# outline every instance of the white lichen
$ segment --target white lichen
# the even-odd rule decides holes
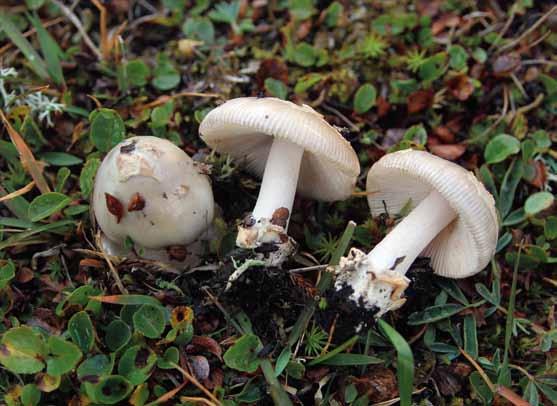
[[[58,112],[62,112],[64,108],[63,104],[57,102],[57,97],[50,98],[40,91],[35,92],[25,95],[25,89],[20,88],[18,92],[14,90],[8,91],[7,86],[10,78],[16,78],[18,74],[14,67],[4,68],[0,67],[0,95],[2,98],[2,108],[7,114],[15,106],[27,106],[30,110],[31,114],[35,115],[40,122],[46,122],[47,126],[51,127],[54,125],[50,114]]]

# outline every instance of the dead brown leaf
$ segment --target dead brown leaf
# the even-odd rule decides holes
[[[436,127],[433,131],[436,137],[440,139],[443,143],[448,144],[453,144],[455,141],[455,137],[451,130],[446,126],[438,126],[440,127]]]
[[[461,157],[466,151],[466,146],[461,144],[443,144],[441,145],[434,145],[430,147],[430,151],[434,154],[445,159],[453,161]]]
[[[204,350],[216,356],[220,361],[222,358],[222,349],[218,342],[212,338],[205,336],[193,336],[191,343],[186,348],[187,353],[196,353],[200,351]]]
[[[509,76],[514,70],[518,68],[521,62],[520,57],[516,54],[511,53],[498,56],[493,62],[492,69],[494,76],[498,77],[502,77]]]
[[[447,28],[454,27],[458,26],[461,20],[459,16],[453,13],[445,13],[438,18],[432,25],[431,30],[433,35],[436,36]]]
[[[270,58],[262,61],[256,74],[256,82],[259,89],[264,89],[264,84],[266,78],[272,78],[281,81],[286,84],[288,83],[288,68],[284,61],[278,59]]]
[[[530,406],[530,403],[525,400],[522,398],[517,394],[510,389],[504,386],[500,385],[498,385],[496,389],[497,393],[509,401],[515,406]]]
[[[366,375],[358,378],[354,378],[354,382],[360,394],[366,394],[371,402],[382,402],[397,397],[398,395],[397,379],[393,371],[385,367],[377,366]]]
[[[459,100],[463,101],[467,100],[474,91],[474,87],[469,77],[465,75],[459,75],[450,79],[446,82],[447,87],[453,96]]]
[[[411,113],[416,113],[427,109],[432,106],[433,100],[433,90],[419,90],[412,93],[408,96],[407,103],[408,113],[413,114]]]

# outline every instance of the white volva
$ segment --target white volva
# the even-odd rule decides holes
[[[369,308],[376,308],[378,317],[388,311],[399,307],[406,301],[402,296],[409,282],[405,275],[416,258],[420,255],[431,257],[431,265],[435,272],[441,275],[454,278],[463,278],[479,272],[487,265],[495,250],[498,231],[498,221],[493,198],[473,175],[458,165],[422,151],[405,150],[386,155],[372,166],[367,179],[368,201],[373,215],[380,215],[386,208],[390,214],[398,213],[409,200],[413,207],[410,213],[395,226],[367,255],[359,250],[353,248],[347,257],[343,258],[337,270],[336,289],[352,288],[351,299]]]

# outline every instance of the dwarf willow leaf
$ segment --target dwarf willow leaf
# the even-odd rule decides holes
[[[361,114],[366,112],[372,108],[375,105],[376,101],[377,92],[375,88],[372,84],[367,83],[359,87],[356,93],[354,99],[354,109],[357,113]]]
[[[72,370],[79,362],[82,356],[80,349],[74,344],[56,336],[50,336],[48,340],[48,348],[49,356],[47,359],[47,373],[52,376],[60,376]]]
[[[99,151],[107,152],[120,142],[124,140],[126,132],[124,122],[118,113],[114,110],[103,108],[101,108],[92,112],[89,117],[90,125],[90,137],[92,142]]]
[[[255,335],[251,334],[247,334],[238,339],[234,345],[227,350],[223,357],[226,365],[230,368],[240,371],[254,373],[259,366],[260,361],[257,355],[257,349],[262,345],[260,339]]]
[[[95,332],[92,322],[87,312],[81,311],[72,316],[68,323],[68,330],[71,337],[75,344],[84,352],[90,351],[93,345]]]
[[[162,307],[149,304],[144,304],[133,314],[133,322],[135,330],[137,331],[146,337],[154,339],[160,337],[164,330],[166,322],[165,317],[165,313]]]
[[[55,213],[61,210],[71,202],[71,198],[61,193],[55,192],[49,192],[36,197],[30,204],[28,210],[28,216],[31,221],[36,222],[46,218]]]
[[[10,371],[14,373],[31,374],[39,372],[43,369],[45,365],[43,361],[47,352],[47,348],[42,336],[26,326],[12,328],[4,333],[0,342],[0,363]]]
[[[484,156],[486,163],[491,164],[502,162],[510,156],[516,154],[520,151],[520,141],[514,137],[510,135],[506,134],[497,134],[494,138],[490,140],[486,147],[484,152]]]

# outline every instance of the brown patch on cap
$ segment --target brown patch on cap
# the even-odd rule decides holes
[[[171,260],[182,262],[187,258],[188,253],[186,247],[182,245],[173,245],[168,247],[167,248],[167,252]]]
[[[124,145],[120,147],[120,153],[124,154],[128,154],[133,152],[135,150],[136,140],[132,141],[128,144]]]
[[[145,205],[146,204],[144,199],[141,195],[141,194],[137,192],[131,198],[128,204],[128,206],[127,210],[131,212],[132,211],[139,211],[144,209]]]
[[[123,218],[124,212],[124,207],[120,201],[115,197],[109,193],[105,193],[105,195],[106,205],[109,212],[116,217],[117,221],[117,223],[120,223],[122,216]]]
[[[282,207],[275,210],[272,216],[271,221],[272,224],[285,228],[289,218],[289,211],[286,207]]]

